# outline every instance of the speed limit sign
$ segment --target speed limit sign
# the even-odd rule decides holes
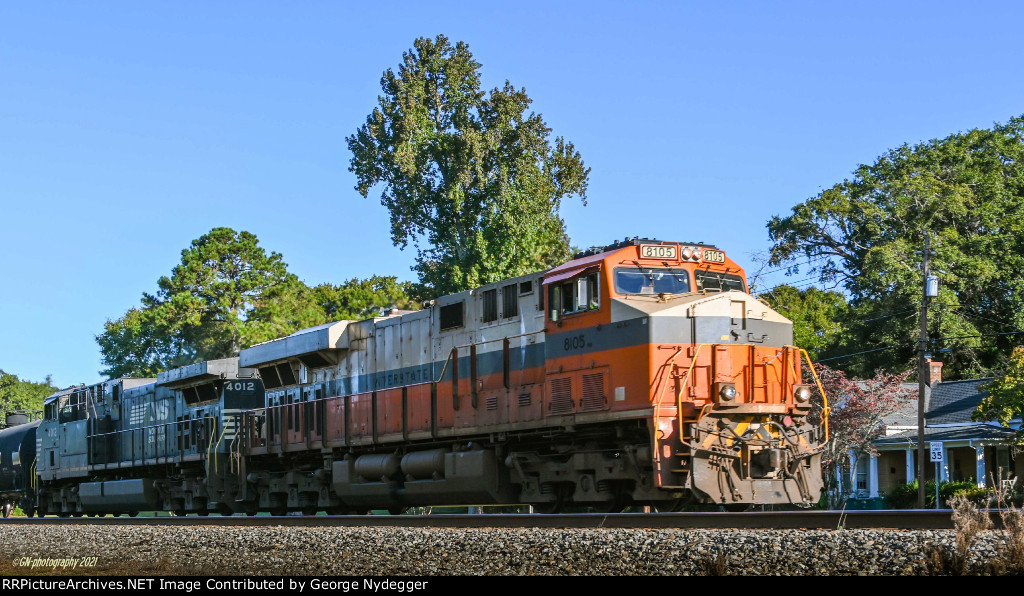
[[[941,463],[943,460],[943,443],[931,443],[930,445],[931,449],[930,450],[931,456],[930,461],[936,463]]]

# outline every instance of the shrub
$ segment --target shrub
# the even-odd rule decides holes
[[[979,533],[988,530],[991,526],[991,521],[987,513],[982,511],[961,492],[950,499],[949,506],[953,511],[952,518],[956,534],[953,549],[933,544],[928,550],[926,564],[930,575],[940,575],[963,576],[970,572],[969,560],[971,547]],[[943,488],[940,484],[940,496]],[[947,484],[963,484],[961,483],[943,483]]]
[[[917,504],[918,490],[918,482],[915,478],[912,482],[897,486],[883,496],[888,506],[894,509],[909,509],[916,508]]]
[[[940,482],[939,487],[939,496],[943,508],[951,508],[950,502],[954,496],[962,493],[969,500],[978,505],[987,505],[992,497],[993,493],[990,489],[980,488],[971,480],[952,482]],[[917,509],[918,483],[916,479],[909,483],[896,487],[884,495],[887,504],[894,509]],[[932,509],[936,508],[935,493],[935,480],[929,480],[926,485],[925,492],[926,501],[925,508]]]

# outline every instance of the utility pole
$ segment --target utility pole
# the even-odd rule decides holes
[[[919,368],[918,432],[917,437],[918,454],[917,475],[919,487],[918,492],[918,509],[925,509],[926,488],[925,484],[926,456],[925,445],[925,408],[926,382],[929,378],[930,372],[926,359],[928,335],[927,330],[927,311],[929,299],[928,285],[930,248],[930,237],[926,229],[924,235],[925,242],[922,261],[923,279],[922,302],[920,313]],[[938,475],[935,480],[938,484]]]

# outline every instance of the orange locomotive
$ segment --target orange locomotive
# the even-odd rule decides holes
[[[792,323],[746,292],[744,271],[713,246],[634,239],[583,255],[552,270],[508,280],[437,299],[420,311],[395,313],[365,321],[344,321],[313,328],[241,351],[239,366],[257,368],[266,390],[267,408],[245,412],[231,467],[245,511],[341,513],[410,506],[526,503],[552,513],[570,504],[611,512],[630,504],[647,504],[671,511],[692,499],[726,505],[817,503],[822,487],[820,466],[821,428],[809,422],[811,387],[802,383],[800,350],[792,346]]]

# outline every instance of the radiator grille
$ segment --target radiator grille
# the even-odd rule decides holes
[[[604,386],[604,373],[592,373],[582,375],[582,384],[583,388],[582,403],[582,410],[586,411],[590,411],[603,409],[605,405]]]
[[[525,407],[531,405],[532,401],[532,393],[520,393],[518,396],[518,405],[521,407]]]
[[[551,380],[550,384],[551,392],[550,405],[549,410],[551,414],[559,414],[572,413],[574,406],[572,399],[572,387],[571,378],[566,377]]]
[[[498,407],[498,400],[497,396],[488,396],[485,400],[486,406],[486,410],[496,410]]]

